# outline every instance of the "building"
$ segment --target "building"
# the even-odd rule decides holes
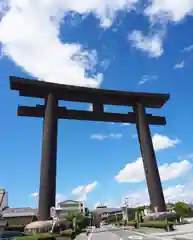
[[[29,208],[5,208],[1,213],[2,218],[7,221],[8,225],[25,225],[33,221],[37,220],[37,209]]]
[[[113,208],[101,207],[97,207],[96,209],[92,211],[92,214],[96,214],[94,213],[100,214],[102,218],[105,218],[111,216],[121,215],[123,214],[123,210],[120,208]]]
[[[100,204],[102,205],[99,205],[95,208],[107,208],[107,206]]]
[[[8,191],[7,193],[4,189],[0,189],[0,214],[1,220],[0,225],[3,225],[5,220],[9,225],[26,225],[32,222],[37,220],[38,210],[33,208],[28,207],[20,208],[9,208],[8,205]],[[55,213],[56,217],[61,218],[63,218],[68,215],[76,213],[80,213],[85,214],[89,210],[85,208],[83,203],[79,201],[70,200],[66,200],[58,203],[55,209]]]
[[[62,218],[69,215],[73,214],[82,213],[80,214],[85,214],[85,208],[83,203],[79,201],[71,200],[67,200],[63,201],[59,203],[57,203],[57,205],[55,209],[55,213],[57,218]]]
[[[37,219],[37,209],[30,208],[24,207],[26,208],[9,208],[8,203],[8,192],[4,189],[0,189],[0,225],[4,225],[5,221],[8,225],[25,225]]]

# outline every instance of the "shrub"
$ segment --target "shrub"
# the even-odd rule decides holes
[[[130,221],[128,221],[127,224],[127,226],[130,226],[137,227],[137,222],[134,220]]]
[[[25,226],[23,225],[9,225],[5,227],[5,231],[17,231],[24,232],[24,230]]]
[[[174,226],[173,222],[159,221],[150,221],[146,222],[140,223],[140,226],[143,227],[158,228],[169,230],[173,230],[173,224]]]
[[[72,236],[73,232],[73,230],[71,229],[67,229],[65,230],[60,232],[60,235],[63,236]]]
[[[84,217],[78,219],[77,217],[76,223],[79,228],[79,229],[83,230],[84,229],[88,226],[89,226],[90,222],[90,219],[89,218],[84,216]]]
[[[16,237],[16,240],[56,240],[56,236],[58,235],[48,234],[49,233],[45,234],[39,234],[31,236],[20,237]]]

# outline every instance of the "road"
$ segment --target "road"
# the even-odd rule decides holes
[[[131,239],[140,240],[157,240],[162,238],[152,237],[147,237],[149,236],[141,233],[138,233],[134,232],[131,230],[124,230],[114,226],[104,226],[100,228],[93,228],[90,233],[88,237],[84,234],[82,234],[75,239],[80,240],[127,240]]]

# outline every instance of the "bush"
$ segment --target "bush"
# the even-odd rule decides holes
[[[89,226],[90,222],[90,219],[89,218],[84,216],[84,217],[78,219],[77,217],[76,223],[80,230],[81,229],[82,230]]]
[[[9,225],[7,226],[6,226],[4,230],[7,231],[17,231],[24,232],[24,230],[25,226],[23,225]]]
[[[150,221],[146,222],[140,223],[140,227],[146,227],[155,228],[159,228],[169,230],[173,230],[173,224],[174,226],[173,222],[159,221]]]
[[[134,220],[130,221],[128,221],[127,226],[130,226],[137,227],[137,222]]]
[[[63,236],[72,236],[73,232],[73,230],[71,229],[67,229],[65,230],[60,232],[60,235]]]
[[[16,240],[56,240],[56,236],[59,236],[57,235],[50,234],[46,233],[48,234],[39,234],[30,236],[20,237],[16,237]]]

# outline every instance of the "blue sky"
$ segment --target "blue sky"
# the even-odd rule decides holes
[[[160,110],[149,109],[148,112],[166,116],[168,126],[160,127],[151,127],[151,130],[166,199],[175,201],[180,200],[193,201],[192,186],[192,168],[193,152],[192,147],[193,137],[192,133],[193,111],[191,104],[193,100],[192,89],[193,37],[192,23],[193,4],[190,0],[183,1],[177,0],[168,2],[163,0],[149,1],[126,0],[122,1],[85,1],[84,7],[77,1],[63,1],[41,1],[14,1],[7,5],[7,1],[0,1],[1,20],[0,25],[0,110],[1,114],[0,123],[0,138],[1,142],[0,155],[1,163],[0,186],[9,192],[9,204],[14,207],[25,206],[36,206],[39,187],[39,173],[41,154],[42,128],[42,119],[17,117],[16,113],[18,104],[33,105],[41,101],[37,99],[19,98],[17,92],[9,91],[9,75],[32,78],[66,84],[88,86],[129,91],[153,92],[170,93],[171,97],[168,103]],[[68,120],[60,120],[58,138],[57,183],[57,200],[68,198],[84,200],[89,207],[93,207],[97,203],[104,203],[110,205],[117,206],[121,204],[125,196],[129,196],[129,203],[133,205],[148,202],[146,188],[140,154],[135,125],[128,125]],[[61,102],[61,105],[76,109],[91,109],[87,104]],[[127,113],[132,108],[107,106],[106,111]]]

